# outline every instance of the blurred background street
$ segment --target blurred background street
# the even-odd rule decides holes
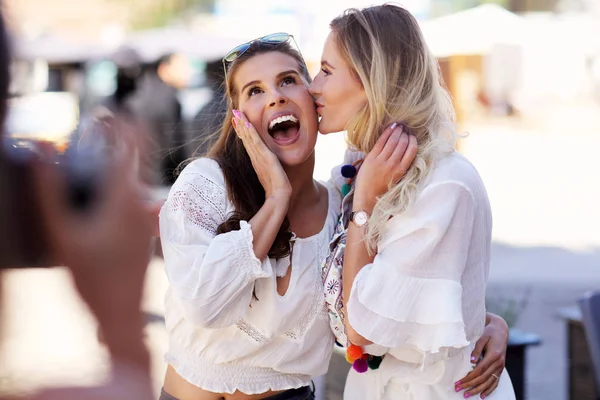
[[[436,55],[457,109],[459,132],[465,134],[458,147],[477,167],[489,192],[494,218],[492,265],[488,288],[489,309],[505,317],[514,329],[538,336],[541,344],[525,348],[525,398],[532,400],[596,400],[588,355],[577,350],[583,341],[578,329],[576,301],[585,291],[600,287],[600,156],[600,4],[593,0],[410,0],[403,3],[421,22],[425,37]],[[134,113],[148,106],[142,104],[157,75],[169,100],[180,105],[180,113],[168,116],[169,130],[151,133],[160,147],[157,151],[155,184],[157,197],[164,198],[170,185],[165,159],[189,158],[220,113],[219,105],[203,109],[215,99],[214,75],[220,72],[220,57],[234,45],[271,32],[284,31],[294,34],[312,72],[316,73],[329,21],[348,7],[372,4],[358,1],[304,2],[279,1],[109,0],[87,0],[76,3],[59,0],[8,0],[16,50],[13,112],[9,127],[19,142],[39,138],[64,146],[79,117],[116,95],[119,69],[132,69],[117,56],[123,48],[131,49],[141,84],[124,105]],[[68,383],[91,384],[106,376],[107,355],[96,339],[96,324],[77,299],[65,269],[7,271],[4,275],[3,338],[0,349],[0,391],[16,391]],[[155,388],[159,390],[166,367],[161,359],[166,347],[162,301],[167,284],[161,258],[153,259],[147,277],[144,309],[148,314],[147,341],[152,353]],[[318,138],[316,178],[327,180],[330,169],[341,162],[345,147],[343,133]],[[325,382],[327,395],[321,398],[340,399],[346,365],[335,359]],[[181,55],[184,64],[169,61],[169,70],[160,68],[159,58],[168,54]]]

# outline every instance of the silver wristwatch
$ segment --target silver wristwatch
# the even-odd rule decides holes
[[[369,219],[369,216],[367,212],[363,210],[358,210],[360,211],[355,211],[350,214],[350,221],[352,221],[356,226],[360,227],[364,227],[367,223]]]

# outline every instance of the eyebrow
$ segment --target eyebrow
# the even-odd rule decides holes
[[[335,69],[335,67],[333,67],[330,63],[325,60],[322,60],[321,63],[322,66],[325,65],[332,69]]]
[[[280,79],[281,77],[292,74],[299,76],[300,76],[299,72],[295,70],[291,69],[292,70],[287,70],[279,73],[277,74],[276,79]],[[259,80],[254,80],[245,84],[242,89],[241,92],[245,91],[247,87],[258,84],[262,81]]]

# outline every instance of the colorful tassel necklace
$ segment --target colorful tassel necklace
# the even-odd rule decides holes
[[[351,344],[346,348],[346,359],[352,366],[355,371],[359,373],[366,373],[369,369],[374,370],[378,369],[383,359],[383,356],[376,356],[366,353],[364,353],[362,347]],[[343,184],[341,188],[341,192],[343,197],[347,196],[357,175],[360,166],[364,160],[360,159],[352,164],[346,164],[341,167],[341,174],[344,178],[348,179],[347,183]]]

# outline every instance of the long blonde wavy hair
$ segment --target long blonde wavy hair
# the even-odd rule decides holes
[[[407,209],[416,199],[421,185],[439,156],[453,151],[456,138],[454,127],[455,116],[450,97],[444,86],[437,62],[428,49],[416,19],[406,10],[391,3],[362,9],[350,9],[331,22],[330,26],[342,56],[364,88],[368,102],[346,126],[349,144],[358,150],[367,153],[371,150],[384,129],[393,122],[402,122],[416,138],[418,143],[418,152],[414,161],[402,180],[395,184],[391,181],[388,192],[379,198],[370,220],[367,238],[371,248],[375,248],[380,234],[389,218]]]

